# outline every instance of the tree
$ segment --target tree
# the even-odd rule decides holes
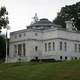
[[[5,59],[6,48],[6,44],[5,39],[4,37],[0,35],[0,60]]]
[[[6,28],[7,29],[9,22],[8,17],[8,13],[5,7],[1,7],[0,10],[0,34],[1,32],[1,31],[2,28]],[[6,55],[6,40],[9,40],[4,38],[6,37],[1,36],[1,34],[0,35],[0,60],[4,60]]]
[[[72,20],[73,20],[75,26],[79,31],[80,29],[80,2],[77,3],[72,5],[68,5],[64,7],[62,7],[60,12],[58,13],[56,18],[55,19],[54,21],[53,19],[53,23],[60,25],[62,25],[63,28],[65,28],[65,21]]]
[[[5,7],[1,7],[0,12],[0,33],[2,28],[6,28],[9,23],[8,16],[7,17],[8,13]]]

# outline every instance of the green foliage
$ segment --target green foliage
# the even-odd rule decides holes
[[[41,63],[43,64],[39,63],[18,63],[4,64],[0,64],[0,80],[80,80],[80,61],[66,61],[66,62],[48,63]]]
[[[5,57],[6,49],[6,45],[5,40],[3,36],[0,36],[0,60],[4,59]]]
[[[5,35],[0,35],[0,63],[4,62],[5,61],[6,51],[6,42]],[[9,39],[7,39],[7,54],[9,57]]]
[[[80,30],[80,2],[77,3],[72,5],[68,5],[64,7],[61,8],[61,10],[57,15],[57,16],[53,22],[57,24],[62,25],[62,27],[66,28],[65,27],[65,21],[72,20],[73,20],[74,23],[77,29]]]
[[[5,7],[1,7],[0,12],[0,32],[2,28],[6,28],[9,23],[8,16],[7,17],[8,13]]]

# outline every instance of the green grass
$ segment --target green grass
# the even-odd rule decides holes
[[[80,80],[80,61],[67,61],[65,62],[61,62],[47,63],[21,63],[7,64],[0,64],[0,80]]]

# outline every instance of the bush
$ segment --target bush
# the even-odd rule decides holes
[[[53,59],[41,59],[42,62],[55,62],[57,60]]]
[[[54,59],[39,59],[35,60],[37,59],[32,59],[31,62],[56,62],[56,60]]]
[[[33,59],[29,62],[39,62],[41,60],[39,59]]]

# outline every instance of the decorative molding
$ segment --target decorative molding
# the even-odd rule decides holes
[[[56,40],[63,40],[76,42],[80,42],[79,40],[74,40],[62,38],[51,38],[49,39],[27,39],[15,41],[11,41],[10,43],[22,42],[26,41],[24,42],[29,41],[42,41],[43,43],[43,41]]]

